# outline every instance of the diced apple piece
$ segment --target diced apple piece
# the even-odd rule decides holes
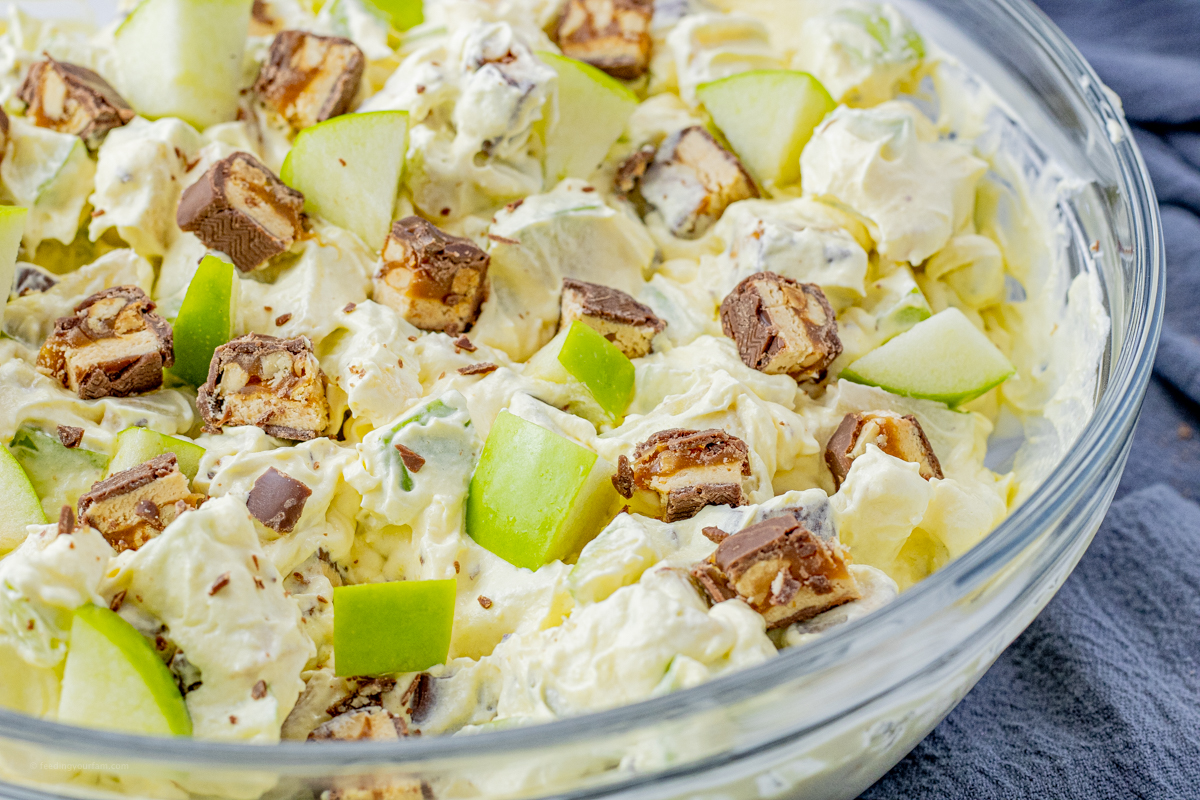
[[[1003,353],[956,308],[948,308],[913,327],[849,365],[841,374],[843,379],[879,387],[898,395],[940,401],[954,407],[980,396],[1009,378],[1016,370]]]
[[[0,557],[14,549],[25,539],[27,525],[44,524],[47,520],[36,492],[28,476],[16,458],[6,449],[0,447],[0,495],[5,499],[0,511]]]
[[[419,0],[363,0],[367,5],[373,7],[387,16],[392,27],[398,31],[405,31],[420,24],[424,21],[423,10],[423,3]]]
[[[575,554],[610,521],[619,498],[610,479],[615,470],[595,453],[551,431],[505,411],[500,413],[492,427],[469,488],[466,517],[466,531],[476,542],[515,566],[532,569]]]
[[[197,387],[205,383],[215,349],[232,339],[239,288],[233,265],[211,254],[203,258],[188,287],[178,315],[173,324],[175,363],[169,372],[184,382]]]
[[[594,172],[623,131],[626,123],[638,104],[637,96],[624,85],[595,67],[580,61],[547,52],[539,52],[538,57],[558,73],[558,82],[548,120],[545,125],[545,182],[550,186],[567,177],[586,178]]]
[[[754,70],[701,85],[697,90],[697,96],[745,166],[759,183],[768,186],[781,186],[794,183],[800,179],[800,155],[817,125],[836,105],[820,82],[808,73],[783,70]]]
[[[178,117],[200,129],[235,119],[243,77],[243,56],[248,34],[252,0],[143,0],[114,32],[114,44],[120,93],[139,114],[148,118]]]
[[[24,470],[34,490],[40,499],[47,518],[56,520],[63,504],[74,508],[80,495],[89,490],[93,483],[101,479],[108,458],[103,454],[78,448],[67,448],[55,437],[30,427],[21,427],[9,447],[10,452]]]
[[[557,383],[578,383],[584,394],[578,403],[569,404],[569,410],[596,424],[619,424],[629,404],[634,389],[635,369],[632,363],[617,347],[588,325],[576,320],[530,360],[526,375]]]
[[[76,240],[80,217],[94,181],[96,163],[89,156],[87,147],[79,137],[39,127],[14,116],[10,121],[9,146],[0,166],[0,175],[10,202],[28,209],[22,240],[27,252],[34,253],[41,241],[53,239],[67,246]]]
[[[0,326],[3,322],[4,308],[15,279],[17,255],[22,240],[27,213],[27,209],[16,206],[0,206],[0,289],[3,289],[3,296],[0,300]]]
[[[932,310],[908,266],[903,264],[897,266],[894,272],[874,282],[869,288],[865,305],[868,311],[875,317],[877,341],[882,344],[911,328],[918,323],[932,316]]]
[[[364,676],[421,671],[445,662],[448,655],[453,623],[456,591],[456,580],[397,581],[337,587],[333,591],[335,672],[339,676]]]
[[[378,111],[342,115],[308,128],[299,133],[281,168],[281,180],[305,195],[305,210],[356,234],[375,251],[382,247],[387,236],[404,166],[408,133],[408,113],[401,111]]]
[[[118,433],[116,450],[108,465],[105,477],[134,467],[165,453],[172,453],[176,455],[179,470],[190,480],[195,479],[199,466],[199,461],[206,451],[203,447],[187,440],[159,433],[143,427],[130,427]]]
[[[76,610],[72,624],[59,704],[58,722],[144,735],[168,735],[187,736],[192,733],[192,724],[183,698],[171,674],[148,641],[131,625],[110,609],[88,604]]]

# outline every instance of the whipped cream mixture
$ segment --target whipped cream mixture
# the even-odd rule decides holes
[[[208,245],[176,223],[181,194],[232,153],[246,152],[278,175],[295,133],[264,107],[247,101],[240,117],[199,129],[177,117],[136,118],[111,130],[93,153],[78,136],[34,125],[18,95],[27,70],[45,54],[95,71],[123,92],[113,28],[38,21],[14,10],[0,38],[0,95],[10,119],[0,178],[6,203],[28,207],[18,264],[54,282],[8,299],[0,344],[0,439],[17,454],[21,442],[69,426],[83,433],[40,500],[51,522],[103,476],[121,431],[136,425],[204,447],[190,490],[203,498],[138,548],[119,549],[91,526],[36,525],[0,541],[0,704],[55,719],[74,610],[89,603],[113,608],[160,649],[179,685],[196,738],[251,743],[305,738],[345,710],[380,705],[404,733],[447,734],[551,720],[657,697],[772,658],[875,610],[980,542],[1044,477],[1088,416],[1108,323],[1093,275],[1068,276],[1059,261],[1053,187],[1031,179],[1011,143],[1012,121],[981,86],[889,6],[760,0],[658,0],[653,6],[645,74],[625,80],[638,102],[594,174],[556,180],[544,170],[546,128],[555,122],[558,73],[539,53],[560,53],[554,0],[451,0],[426,3],[424,23],[399,34],[362,0],[336,0],[315,13],[301,0],[256,4],[281,29],[348,37],[366,59],[353,111],[407,111],[409,128],[404,174],[392,219],[418,215],[489,254],[487,300],[464,333],[423,330],[377,299],[380,246],[309,211],[305,234],[258,272],[237,274],[234,333],[306,339],[325,377],[330,426],[306,442],[281,439],[253,425],[206,427],[194,387],[170,376],[157,391],[86,399],[38,367],[39,347],[82,300],[111,287],[139,287],[174,321]],[[515,566],[467,534],[467,500],[486,440],[501,414],[511,414],[595,453],[611,474],[658,431],[720,431],[745,443],[740,505],[710,504],[680,519],[622,499],[571,555],[533,568]],[[619,189],[619,169],[643,146],[659,147],[693,125],[716,133],[700,88],[713,80],[762,69],[808,71],[835,103],[802,151],[799,180],[730,204],[707,229],[682,237],[662,211]],[[777,628],[741,594],[718,603],[696,580],[693,566],[716,559],[716,539],[792,512],[840,559],[857,598]],[[648,354],[632,359],[633,391],[625,414],[605,419],[577,412],[578,388],[534,368],[539,352],[561,345],[560,306],[564,277],[620,290],[661,320]],[[339,676],[334,641],[334,589],[364,583],[452,580],[453,624],[446,661],[414,674]],[[839,378],[842,370],[925,318],[950,309],[962,313],[1016,368],[1009,380],[957,408]],[[763,272],[819,288],[834,315],[841,351],[825,370],[802,379],[749,366],[718,311],[733,290]],[[936,476],[870,442],[860,442],[844,475],[832,475],[825,450],[849,414],[915,419],[939,467]],[[273,530],[247,509],[251,490],[273,468],[309,491],[290,530]],[[275,32],[252,29],[245,51],[245,86],[254,84]],[[995,426],[1029,442],[1011,458],[988,457]],[[417,471],[396,457],[400,445],[424,459]]]

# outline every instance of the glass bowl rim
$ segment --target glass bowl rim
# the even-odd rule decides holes
[[[1126,335],[1091,419],[1048,478],[981,543],[881,609],[799,648],[781,651],[776,658],[658,698],[530,726],[465,736],[428,737],[389,742],[334,743],[324,746],[303,742],[259,744],[143,736],[77,727],[0,708],[0,739],[83,753],[260,771],[278,768],[332,768],[383,762],[394,764],[531,751],[629,731],[726,704],[732,699],[771,690],[786,678],[795,678],[826,664],[848,642],[889,628],[907,613],[929,614],[945,606],[936,602],[949,588],[961,597],[982,580],[994,574],[1034,540],[1060,511],[1077,501],[1093,474],[1114,457],[1135,422],[1150,375],[1161,329],[1165,297],[1165,259],[1159,210],[1150,177],[1123,113],[1103,88],[1104,84],[1072,43],[1030,0],[986,0],[1009,14],[1064,73],[1075,78],[1093,117],[1120,125],[1119,141],[1110,140],[1119,168],[1118,182],[1131,216],[1134,264]],[[19,787],[28,796],[54,797],[53,791]]]

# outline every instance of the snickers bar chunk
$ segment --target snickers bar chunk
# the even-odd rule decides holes
[[[590,64],[614,77],[622,79],[634,79],[644,75],[649,65],[651,46],[650,24],[653,12],[653,0],[568,0],[559,18],[555,31],[555,39],[564,55]]]
[[[347,112],[359,88],[365,67],[365,59],[361,50],[349,39],[321,36],[297,30],[285,30],[274,38],[266,61],[259,73],[253,88],[259,98],[298,131]]]
[[[659,497],[664,521],[671,522],[690,518],[707,505],[743,505],[742,479],[750,473],[747,445],[740,439],[716,429],[702,431],[671,429],[655,433],[635,448],[632,469],[634,487],[656,493]]]
[[[309,741],[333,740],[350,741],[394,741],[407,734],[403,727],[403,720],[379,706],[370,706],[341,713],[317,727],[308,736]]]
[[[721,216],[727,206],[737,201],[759,196],[755,185],[738,158],[719,144],[702,126],[692,126],[669,136],[658,149],[654,159],[639,182],[641,194],[644,200],[659,211],[671,233],[679,238],[692,239],[703,235]]]
[[[394,222],[382,252],[381,266],[374,279],[374,299],[398,312],[410,323],[419,329],[457,335],[468,330],[478,317],[481,306],[487,295],[487,272],[491,257],[470,240],[450,235],[420,217],[411,216]]]
[[[176,457],[173,453],[166,453],[130,469],[115,474],[96,484],[78,500],[79,520],[99,531],[117,552],[137,549],[153,538],[184,511],[195,508],[202,497],[190,492],[187,478],[178,468]]]
[[[836,606],[860,598],[860,591],[848,568],[849,559],[837,541],[824,541],[812,533],[791,513],[762,521],[724,539],[710,558],[694,565],[691,573],[713,603],[739,598],[763,616],[769,628],[779,628],[814,616]]]
[[[307,338],[282,339],[258,334],[249,334],[217,347],[210,365],[207,381],[198,391],[197,403],[207,431],[216,433],[226,426],[255,425],[272,436],[297,441],[312,440],[329,426],[329,407],[326,397],[326,381]]]
[[[918,464],[921,476],[927,479],[944,477],[939,461],[918,420],[913,416],[884,411],[847,413],[829,441],[825,451],[825,459],[837,488],[844,481],[854,460],[865,452],[867,445],[875,445],[883,452],[896,458]]]
[[[802,283],[771,272],[761,272],[750,276],[737,285],[721,304],[720,313],[724,333],[736,342],[741,359],[748,366],[768,374],[789,374],[797,380],[817,380],[842,351],[834,311],[818,285]]]
[[[18,92],[18,98],[27,105],[26,117],[37,126],[81,137],[89,149],[96,150],[109,130],[126,124],[137,115],[112,86],[92,70],[47,57],[31,66]]]
[[[665,329],[665,324],[649,307],[638,302],[629,295],[616,289],[565,277],[562,287],[560,326],[566,326],[577,320],[594,329],[615,345],[630,359],[642,357],[649,353],[654,336]]]
[[[84,399],[127,396],[160,388],[163,378],[163,369],[174,364],[172,328],[169,323],[154,312],[155,305],[139,287],[119,285],[94,294],[77,305],[72,316],[59,318],[52,333],[43,344],[38,354],[37,365],[40,372],[54,378]]]
[[[251,272],[274,256],[287,251],[303,232],[302,216],[304,201],[303,195],[287,186],[250,154],[237,152],[216,163],[196,182],[182,193],[176,215],[177,223],[182,230],[194,233],[208,248],[226,253],[241,272]]]

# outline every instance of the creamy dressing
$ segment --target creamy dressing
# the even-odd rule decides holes
[[[335,0],[314,17],[300,3],[279,4],[290,26],[349,37],[361,47],[379,78],[357,111],[400,109],[411,115],[406,174],[396,216],[415,211],[490,251],[490,293],[465,350],[446,334],[422,332],[370,296],[379,258],[354,235],[313,217],[311,234],[259,273],[238,276],[236,332],[308,337],[327,378],[332,425],[326,436],[292,445],[248,426],[201,434],[191,390],[170,387],[139,397],[83,401],[34,368],[37,349],[59,318],[92,293],[116,285],[140,285],[173,319],[206,247],[174,224],[179,193],[218,160],[240,149],[278,169],[289,141],[259,115],[199,131],[176,119],[136,120],[111,132],[94,158],[77,139],[36,128],[14,115],[0,182],[9,199],[32,207],[24,244],[74,241],[81,217],[90,242],[117,237],[125,245],[61,276],[54,287],[8,303],[0,349],[0,434],[9,442],[21,426],[80,426],[85,448],[110,456],[119,430],[132,425],[193,437],[205,450],[193,488],[211,497],[139,549],[116,555],[93,529],[61,537],[54,526],[34,527],[0,562],[0,703],[53,718],[72,609],[89,602],[107,605],[119,590],[134,611],[162,624],[203,680],[185,699],[198,737],[256,743],[303,737],[322,720],[320,698],[332,696],[332,590],[341,582],[454,579],[457,591],[449,661],[432,669],[438,698],[421,728],[424,733],[464,733],[575,715],[664,694],[773,657],[779,646],[799,646],[881,606],[981,540],[1046,476],[1088,417],[1108,323],[1094,275],[1068,276],[1058,257],[1053,205],[1069,181],[1028,181],[987,93],[931,49],[894,8],[764,1],[657,3],[650,73],[625,131],[591,178],[545,184],[540,152],[557,75],[533,54],[557,49],[543,32],[558,12],[550,0],[436,2],[395,52],[385,24],[357,0]],[[706,507],[691,520],[667,524],[631,509],[616,516],[571,562],[519,569],[477,544],[464,530],[464,507],[473,470],[493,422],[505,410],[589,448],[611,465],[657,430],[721,428],[749,446],[745,507]],[[770,197],[735,203],[699,240],[677,240],[654,211],[644,218],[611,188],[618,163],[640,147],[707,120],[694,91],[703,82],[750,70],[791,66],[812,71],[841,105],[820,124],[801,158],[802,183]],[[732,533],[785,508],[822,509],[822,531],[847,547],[863,598],[768,635],[762,616],[737,599],[709,607],[686,573],[716,548],[700,531],[710,525]],[[599,427],[559,409],[571,399],[563,386],[534,376],[524,363],[555,337],[564,276],[628,291],[667,322],[650,355],[634,360],[636,389],[624,420]],[[935,312],[958,307],[1010,357],[1018,373],[1000,388],[958,410],[837,379],[840,370],[902,329],[906,308]],[[718,318],[719,303],[739,281],[764,269],[820,286],[836,311],[844,349],[822,391],[746,367]],[[836,492],[823,458],[825,444],[846,414],[870,409],[917,417],[945,474],[926,481],[914,465],[867,445]],[[0,39],[0,93],[8,106],[24,68],[43,50],[108,75],[112,35],[38,23],[16,12]],[[294,531],[278,534],[251,518],[245,501],[256,479],[272,466],[312,490]],[[996,420],[1013,420],[1028,440],[1006,474],[983,466]],[[936,120],[901,95],[929,76],[941,102]],[[404,468],[397,443],[424,455],[419,475]],[[247,49],[247,81],[266,54],[265,39]],[[482,378],[457,372],[482,360],[498,367]]]

